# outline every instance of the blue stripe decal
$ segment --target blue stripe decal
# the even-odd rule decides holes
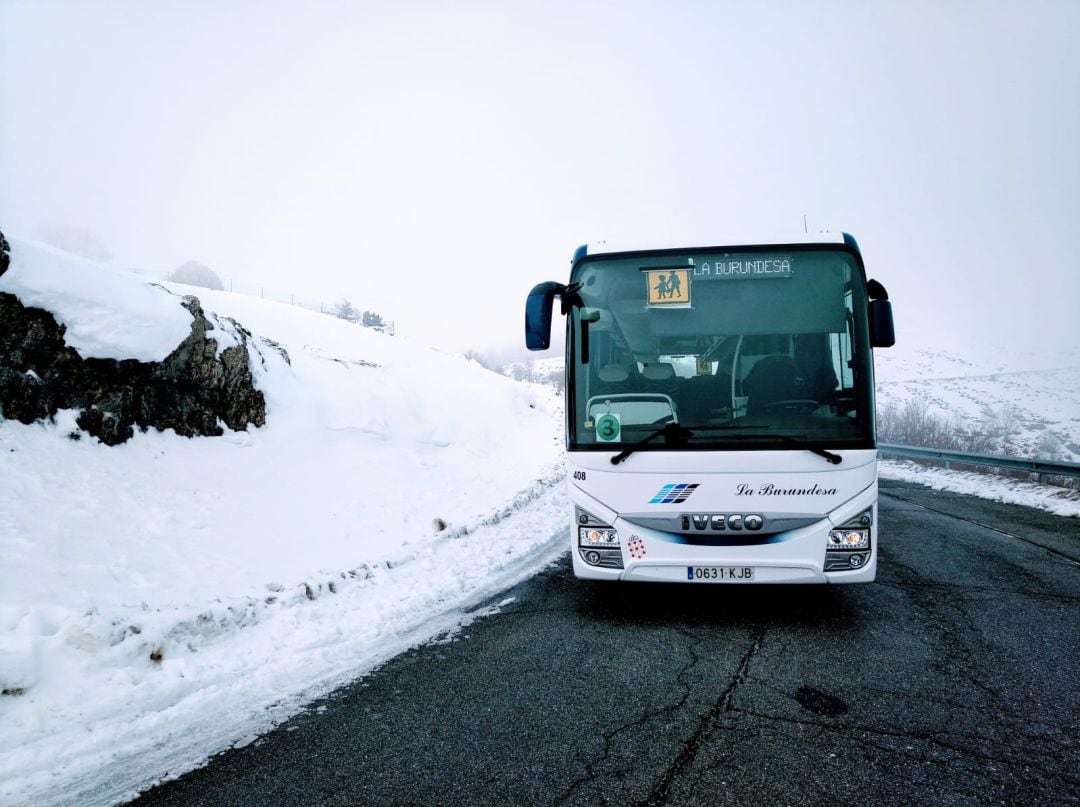
[[[649,503],[652,504],[663,502],[668,493],[674,486],[674,484],[668,484],[663,487],[654,497]]]
[[[681,503],[687,500],[700,483],[670,483],[661,488],[659,492],[649,501],[649,504],[663,503],[664,504]]]

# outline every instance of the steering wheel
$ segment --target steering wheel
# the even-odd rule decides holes
[[[804,413],[808,414],[817,410],[820,405],[818,401],[810,399],[786,399],[772,402],[761,407],[763,412],[787,412]]]

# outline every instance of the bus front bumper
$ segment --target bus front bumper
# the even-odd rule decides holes
[[[621,538],[620,550],[606,550],[606,562],[599,565],[587,562],[588,549],[575,544],[571,547],[574,575],[580,579],[597,580],[740,585],[751,584],[840,584],[872,582],[876,577],[877,554],[877,529],[873,530],[869,551],[849,552],[826,552],[826,537],[832,524],[826,520],[780,536],[774,543],[751,546],[715,546],[690,543],[676,536],[658,532],[617,519],[614,524]]]

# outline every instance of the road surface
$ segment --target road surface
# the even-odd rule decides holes
[[[1080,521],[904,484],[884,481],[880,509],[883,534],[878,583],[853,587],[583,586],[572,578],[568,558],[494,600],[513,599],[498,615],[478,620],[452,641],[419,647],[327,698],[255,743],[217,756],[208,766],[144,793],[139,805],[437,804],[441,805],[674,804],[923,804],[1074,803],[1080,800],[1080,664]]]

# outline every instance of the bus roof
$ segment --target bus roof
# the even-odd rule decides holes
[[[660,244],[607,241],[598,241],[582,245],[575,252],[573,259],[574,263],[587,256],[671,249],[705,249],[717,247],[739,247],[810,244],[847,244],[858,251],[858,246],[853,237],[846,233],[820,232],[818,233],[803,233],[776,238],[729,238],[718,240]]]

